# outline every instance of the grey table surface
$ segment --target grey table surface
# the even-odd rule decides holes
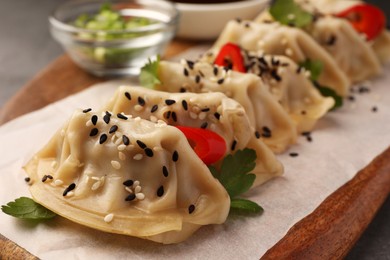
[[[0,0],[0,108],[22,87],[39,72],[63,52],[59,45],[51,38],[48,28],[47,18],[54,8],[65,1],[61,0]],[[349,254],[346,259],[373,259],[377,260],[386,259],[390,260],[390,199],[389,197],[373,221],[363,235]],[[371,0],[376,4],[382,7],[390,21],[390,1],[386,0]]]

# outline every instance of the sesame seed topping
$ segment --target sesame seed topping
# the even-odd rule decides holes
[[[189,60],[186,60],[186,62],[188,66],[191,70],[194,68],[194,62]]]
[[[91,186],[91,190],[94,191],[100,188],[101,184],[102,184],[101,181],[97,181]]]
[[[141,192],[142,188],[141,186],[136,186],[134,189],[134,193],[138,193]]]
[[[143,156],[142,154],[138,154],[134,155],[133,159],[136,160],[140,160],[144,157]]]
[[[182,100],[182,105],[185,111],[186,110],[187,112],[188,108],[188,105],[186,101],[187,100]]]
[[[155,113],[153,112],[157,111],[158,107],[158,105],[154,105],[151,110],[151,113]]]
[[[106,111],[106,113],[103,118],[104,122],[107,124],[109,124],[111,116],[111,114],[110,113]]]
[[[136,197],[138,200],[143,200],[145,197],[146,196],[142,193],[138,193],[137,192]]]
[[[332,46],[330,45],[334,45],[335,44],[337,39],[335,35],[331,35],[329,39],[327,40],[326,44]]]
[[[375,113],[376,111],[377,113],[378,109],[375,105],[374,107],[372,107],[371,111]]]
[[[102,134],[100,137],[99,142],[101,144],[103,144],[107,139],[107,135],[106,134]]]
[[[231,150],[234,151],[236,147],[237,143],[236,139],[235,141],[234,139],[231,146]]]
[[[123,135],[122,138],[123,144],[127,146],[128,144],[129,146],[130,142],[129,138],[125,135]]]
[[[222,78],[218,80],[217,83],[221,85],[222,84],[224,83],[224,78]]]
[[[207,128],[208,124],[208,122],[205,122],[201,124],[200,128],[204,129]]]
[[[257,131],[255,131],[255,136],[258,140],[261,136],[260,133]]]
[[[130,100],[131,100],[131,96],[129,92],[125,92],[124,94],[127,99]]]
[[[297,157],[300,155],[297,153],[293,152],[289,154],[291,158],[292,157]]]
[[[142,97],[138,97],[138,103],[139,105],[144,106],[145,105],[145,101]]]
[[[203,112],[199,113],[198,117],[200,120],[204,120],[206,118],[207,114],[206,112]]]
[[[87,113],[93,110],[90,108],[86,108],[88,109],[85,109],[81,112],[86,113]]]
[[[214,115],[217,120],[219,120],[221,115],[217,112],[215,112]]]
[[[177,162],[179,158],[179,155],[177,151],[176,150],[173,152],[172,159],[174,162]]]
[[[217,76],[219,71],[218,68],[219,67],[215,67],[214,66],[213,71],[214,76]]]
[[[158,197],[162,197],[164,194],[164,187],[162,186],[160,186],[157,191],[157,195]]]
[[[165,166],[163,166],[162,171],[164,176],[167,177],[168,177],[169,173],[167,167]]]
[[[58,179],[54,181],[54,184],[57,186],[61,186],[63,183],[63,181],[59,179]]]
[[[123,185],[124,185],[128,187],[128,186],[132,186],[134,183],[134,181],[130,179],[125,181],[124,180]]]
[[[195,81],[197,84],[200,83],[201,78],[200,75],[196,75],[195,77]]]
[[[139,140],[136,141],[136,142],[141,149],[144,149],[148,146],[146,144]]]
[[[97,115],[93,115],[91,118],[91,121],[93,125],[96,125],[98,118],[98,116]]]
[[[134,194],[129,194],[125,199],[125,201],[133,201],[136,197],[136,195]]]
[[[191,204],[188,208],[189,215],[190,214],[192,214],[195,210],[195,205]]]
[[[117,161],[113,160],[111,162],[112,167],[117,170],[119,170],[121,168],[121,164]]]
[[[25,182],[30,182],[31,178],[30,180],[30,177],[27,177],[23,180],[25,180]],[[164,167],[165,167],[165,166],[164,165]]]
[[[118,130],[118,126],[116,125],[114,125],[110,128],[109,133],[111,134],[117,131]]]
[[[187,91],[186,88],[182,87],[180,89],[180,93],[185,93]]]
[[[148,148],[145,148],[144,153],[145,151],[145,154],[149,157],[153,157],[154,154],[152,149]]]
[[[124,153],[123,152],[119,152],[118,155],[119,159],[123,161],[127,158],[126,157]]]
[[[71,191],[75,189],[76,185],[75,183],[71,183],[65,190],[64,189],[63,196],[65,196]]]
[[[176,101],[171,99],[167,99],[166,101],[165,99],[165,104],[168,105],[168,106],[176,103]]]
[[[173,111],[171,115],[174,122],[177,122],[177,116],[176,112]]]
[[[185,68],[184,67],[183,73],[187,78],[189,75],[189,73],[187,69]]]
[[[114,214],[111,213],[109,214],[104,217],[104,221],[107,223],[110,223],[113,219],[114,218]]]
[[[92,137],[97,135],[98,133],[98,129],[97,128],[93,128],[90,132],[89,136]]]
[[[118,113],[117,116],[119,119],[127,120],[129,118],[124,115],[120,113]]]

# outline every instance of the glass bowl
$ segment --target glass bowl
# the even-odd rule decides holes
[[[174,5],[168,2],[160,0],[146,0],[110,1],[111,9],[117,12],[125,19],[143,19],[149,21],[146,25],[130,27],[126,25],[126,29],[93,29],[89,25],[87,29],[75,25],[75,21],[82,16],[97,14],[102,7],[108,1],[96,0],[79,0],[68,2],[58,7],[49,18],[50,30],[52,35],[62,46],[74,62],[84,69],[93,74],[99,76],[114,76],[137,75],[142,67],[149,58],[153,59],[158,55],[162,55],[167,45],[175,35],[178,23],[179,14]]]

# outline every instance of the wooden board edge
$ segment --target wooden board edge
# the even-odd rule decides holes
[[[390,191],[390,166],[389,162],[390,154],[390,147],[378,156],[366,167],[358,172],[356,176],[333,193],[328,197],[310,214],[294,225],[281,240],[266,252],[261,259],[341,259],[347,255],[374,217],[389,195]]]

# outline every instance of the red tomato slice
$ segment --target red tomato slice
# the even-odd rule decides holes
[[[245,73],[246,71],[244,64],[244,60],[241,51],[240,47],[238,45],[231,43],[226,43],[221,49],[214,62],[214,64],[218,65],[219,66],[224,66],[224,67],[232,65],[232,70],[237,71]]]
[[[386,18],[384,12],[375,6],[368,4],[359,4],[352,7],[335,15],[338,17],[344,18],[349,20],[352,25],[357,31],[366,35],[368,41],[375,39],[383,30],[386,24]]]
[[[203,162],[207,165],[213,164],[221,159],[225,155],[226,151],[226,144],[224,139],[220,136],[214,132],[206,129],[189,127],[183,126],[175,126],[180,130],[181,130],[188,140],[195,152]]]

